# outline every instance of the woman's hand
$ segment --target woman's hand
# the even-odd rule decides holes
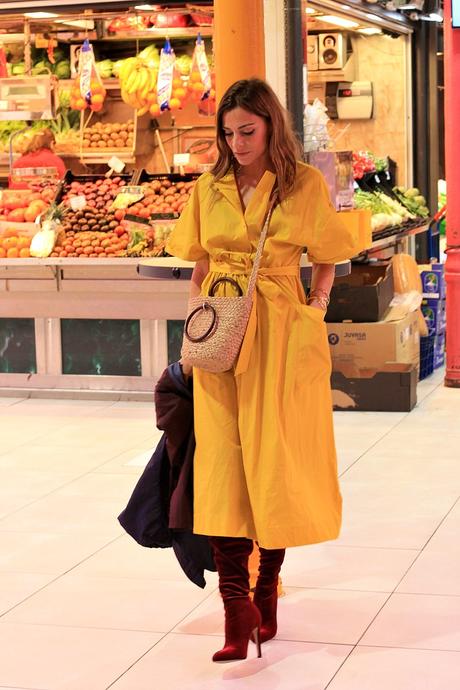
[[[187,379],[193,375],[193,368],[191,364],[189,364],[186,360],[180,359],[179,362],[185,379],[186,378]]]

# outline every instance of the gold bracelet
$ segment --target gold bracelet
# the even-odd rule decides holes
[[[323,311],[327,311],[328,305],[328,301],[325,297],[319,296],[312,296],[310,295],[307,300],[307,305],[310,305],[310,302],[314,300],[318,303]]]
[[[328,293],[324,290],[320,288],[316,288],[312,290],[311,290],[309,294],[309,297],[314,298],[312,297],[316,297],[319,299],[324,299],[326,302],[326,307],[328,306],[330,302],[330,298],[329,293]]]

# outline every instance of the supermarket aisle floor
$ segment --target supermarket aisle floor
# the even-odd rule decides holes
[[[263,646],[263,659],[257,660],[251,644],[248,660],[225,665],[212,664],[209,657],[222,643],[223,624],[215,574],[207,574],[208,587],[201,591],[183,576],[170,550],[144,550],[122,533],[116,519],[159,436],[154,427],[152,406],[141,403],[113,403],[2,398],[0,407],[0,688],[31,690],[285,690],[453,690],[459,686],[460,670],[460,426],[460,390],[444,389],[441,371],[419,386],[419,406],[411,413],[337,413],[336,428],[345,511],[342,535],[338,542],[289,550],[283,574],[285,596],[280,600],[279,637]]]

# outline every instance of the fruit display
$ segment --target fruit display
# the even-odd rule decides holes
[[[48,208],[50,199],[48,192],[42,192],[30,193],[26,191],[3,190],[0,197],[0,221],[19,222],[17,223],[32,222]]]
[[[121,236],[125,232],[124,228],[120,223],[124,215],[122,211],[106,212],[88,206],[82,210],[74,211],[69,209],[63,221],[62,228],[64,232],[71,232],[75,234],[83,232],[97,232],[106,233],[111,232]]]
[[[30,251],[31,237],[22,234],[17,229],[7,228],[2,232],[0,234],[0,259],[9,258],[26,258],[30,257]]]
[[[83,44],[80,52],[78,73],[74,81],[70,96],[70,104],[72,109],[83,111],[88,108],[93,112],[99,112],[102,108],[106,95],[106,91],[103,85],[97,68],[92,46],[86,38]]]
[[[372,215],[371,220],[372,231],[379,231],[392,226],[398,226],[410,221],[414,220],[418,217],[405,206],[385,192],[376,190],[372,191],[364,191],[360,189],[355,191],[354,198],[355,206],[358,208],[371,210]]]
[[[404,187],[396,186],[392,189],[398,199],[406,208],[417,216],[425,218],[429,216],[429,211],[425,197],[420,192],[419,188],[411,188],[406,190]]]
[[[91,180],[75,180],[68,182],[64,185],[64,192],[62,198],[63,203],[70,205],[70,200],[74,197],[81,196],[85,197],[87,206],[100,210],[108,210],[111,206],[114,200],[117,195],[128,182],[120,177],[113,178],[98,178]]]
[[[125,256],[125,251],[129,242],[128,234],[123,230],[122,234],[112,230],[107,232],[97,231],[79,231],[69,230],[59,234],[53,250],[50,255],[52,258],[63,258],[67,257],[72,258],[113,258],[119,256]]]
[[[112,122],[103,123],[99,122],[85,128],[83,134],[82,147],[88,149],[132,149],[134,144],[134,123],[131,119],[124,123]]]
[[[119,71],[119,75],[121,90],[121,96],[123,101],[138,111],[138,115],[142,115],[148,112],[151,106],[156,103],[157,97],[157,71],[154,66],[149,65],[148,58],[143,58],[139,56],[125,59]]]
[[[195,181],[172,181],[166,178],[151,180],[140,184],[144,194],[144,198],[129,207],[128,213],[143,218],[148,218],[155,214],[180,214],[188,200]]]
[[[154,225],[141,228],[137,224],[137,229],[131,229],[129,232],[129,242],[126,248],[119,256],[124,256],[133,258],[138,257],[157,257],[166,256],[165,248],[167,240],[174,226],[174,223],[154,223]],[[129,226],[129,222],[125,225]]]

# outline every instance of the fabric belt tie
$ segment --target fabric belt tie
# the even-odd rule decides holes
[[[236,366],[234,372],[235,376],[245,373],[248,367],[257,328],[257,289],[253,294],[252,308]],[[259,268],[258,275],[263,277],[270,276],[295,276],[300,277],[300,267],[298,263],[293,265],[270,267],[263,267]],[[210,262],[210,272],[214,272],[223,273],[231,275],[250,275],[251,268],[244,266],[236,266],[231,264]]]

